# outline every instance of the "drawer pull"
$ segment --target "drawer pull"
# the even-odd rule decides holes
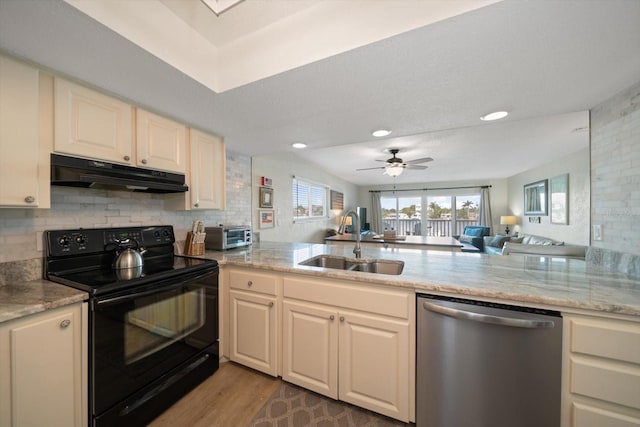
[[[270,302],[269,305],[269,307],[273,307],[274,306],[274,302]]]
[[[141,162],[141,163],[146,165],[148,163],[146,159],[142,159]]]
[[[129,161],[130,160],[130,156],[126,155],[123,157],[125,161]]]
[[[247,285],[250,287],[254,284],[253,283],[252,281],[248,281]]]
[[[329,319],[332,321],[336,318],[335,317],[334,315],[330,315]]]
[[[60,328],[63,329],[67,328],[70,324],[72,322],[68,319],[66,319],[60,322]]]
[[[24,200],[25,202],[30,204],[35,202],[35,198],[32,196],[26,196]]]
[[[345,321],[345,317],[344,316],[340,316],[340,321],[343,322]]]

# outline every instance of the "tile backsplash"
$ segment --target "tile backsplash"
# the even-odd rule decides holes
[[[250,157],[227,151],[226,166],[226,209],[222,211],[177,211],[165,210],[164,196],[153,194],[53,186],[51,190],[51,209],[18,209],[0,208],[0,263],[41,258],[43,254],[42,232],[51,229],[117,227],[169,224],[174,226],[177,240],[183,240],[194,219],[203,220],[207,227],[220,224],[239,225],[251,224],[251,161]]]

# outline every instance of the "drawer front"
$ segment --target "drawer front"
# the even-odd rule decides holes
[[[276,295],[277,285],[277,278],[271,275],[240,271],[231,271],[229,274],[230,288],[234,289],[252,291],[272,295]]]
[[[570,376],[571,392],[640,410],[640,368],[619,364],[607,363],[600,361],[583,360],[573,357],[570,361]]]
[[[571,351],[575,353],[579,353],[612,359],[631,363],[640,364],[640,324],[625,322],[602,320],[593,320],[573,319],[570,323]]]
[[[308,280],[303,278],[285,277],[283,284],[283,293],[285,298],[290,298],[330,305],[336,307],[341,307],[405,319],[410,318],[413,313],[411,309],[415,303],[415,298],[412,292],[401,290],[397,290],[369,285],[362,285],[350,283],[342,283],[336,280],[328,279],[324,281]]]
[[[640,427],[640,418],[628,416],[598,408],[581,404],[573,404],[572,407],[572,427]]]

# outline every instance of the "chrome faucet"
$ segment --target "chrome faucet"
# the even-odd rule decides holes
[[[353,210],[348,210],[344,215],[338,230],[338,234],[343,234],[345,229],[346,221],[347,217],[351,214],[355,214],[354,215],[356,219],[355,223],[356,235],[356,243],[353,252],[356,258],[361,258],[361,234],[360,219],[358,214]]]

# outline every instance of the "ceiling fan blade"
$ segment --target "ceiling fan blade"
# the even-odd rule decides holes
[[[405,164],[403,167],[410,169],[423,170],[428,168],[428,166],[418,165],[409,164]]]
[[[370,168],[366,168],[356,169],[356,171],[370,170],[379,169],[384,169],[387,167],[374,167]]]
[[[433,158],[429,157],[424,157],[426,158],[421,158],[408,161],[405,162],[407,165],[412,164],[424,163],[433,161]]]

